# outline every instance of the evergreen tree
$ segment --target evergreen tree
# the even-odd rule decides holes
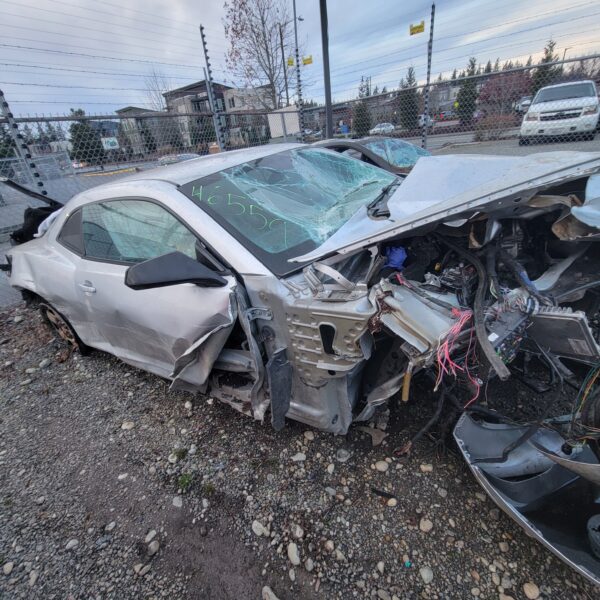
[[[500,71],[500,61],[499,57],[498,57],[495,62],[493,68],[493,72],[497,72]]]
[[[456,80],[457,78],[457,69],[455,68],[451,76],[451,80]]]
[[[0,123],[0,159],[15,157],[14,150],[15,145],[13,140],[8,131],[8,126]]]
[[[414,69],[412,66],[408,68],[406,79],[401,81],[401,89],[398,96],[398,107],[401,127],[408,130],[416,129],[418,125],[419,106],[417,89],[416,87],[417,83]]]
[[[379,90],[377,85],[376,85],[373,90],[372,94],[374,95],[378,95],[379,94]]]
[[[485,68],[485,73],[491,73],[493,68],[492,65],[491,60],[488,60],[488,61]]]
[[[359,84],[358,93],[358,97],[361,98],[365,98],[370,96],[371,94],[370,87],[369,78],[367,78],[361,77],[361,83]]]
[[[477,92],[477,83],[475,79],[467,79],[461,82],[460,88],[456,100],[458,104],[457,110],[461,125],[468,124],[472,121],[474,112],[476,108]],[[476,70],[477,62],[475,58],[471,56],[466,71],[466,77],[470,77],[476,74]]]
[[[385,86],[383,86],[381,92],[383,94],[387,93],[387,87]]]
[[[556,46],[556,42],[550,39],[544,49],[544,54],[538,66],[535,70],[532,77],[532,93],[535,94],[541,88],[556,82],[561,76],[563,71],[561,66],[550,66],[550,63],[554,63],[558,60],[558,56],[554,52]]]
[[[75,120],[69,127],[71,145],[72,145],[71,155],[73,159],[92,164],[102,164],[105,158],[105,152],[101,140],[99,132],[92,128],[87,121],[77,120],[77,118],[85,116],[85,112],[81,109],[71,109],[71,114]]]
[[[371,125],[371,120],[368,108],[364,101],[355,102],[353,113],[353,127],[355,136],[362,137],[368,135]]]

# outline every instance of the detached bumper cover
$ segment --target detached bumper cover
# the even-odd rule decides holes
[[[528,426],[516,426],[475,421],[467,412],[461,416],[454,430],[454,436],[459,448],[476,479],[495,503],[526,530],[528,534],[538,540],[559,558],[595,584],[600,586],[600,558],[597,554],[598,531],[596,525],[600,518],[600,487],[593,482],[600,469],[600,465],[591,450],[585,448],[577,455],[565,456],[561,449],[564,440],[557,432],[539,428],[532,437],[507,455],[505,460],[501,460],[505,447],[520,438],[527,430]],[[591,475],[587,480],[580,474]]]

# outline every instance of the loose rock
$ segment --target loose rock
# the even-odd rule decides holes
[[[289,542],[287,549],[287,553],[289,561],[295,566],[300,565],[300,558],[297,544],[293,542]]]
[[[419,569],[419,573],[421,577],[425,584],[430,584],[433,579],[434,575],[432,570],[430,567],[426,566]]]
[[[147,534],[144,541],[145,541],[146,544],[149,544],[155,537],[157,533],[156,530],[152,529]]]
[[[76,539],[72,539],[68,541],[64,549],[68,551],[74,549],[79,545],[79,541]]]
[[[269,535],[269,530],[264,527],[260,521],[256,520],[254,520],[252,524],[252,530],[256,536],[260,537],[261,536],[265,536],[265,537]]]
[[[153,556],[158,552],[160,547],[160,543],[156,540],[153,540],[148,546],[148,556]]]
[[[421,531],[426,533],[432,530],[433,526],[433,525],[432,521],[426,518],[422,518],[419,523],[419,527]]]
[[[539,588],[534,582],[528,582],[523,585],[523,590],[526,597],[530,600],[535,600],[539,598],[540,592]]]
[[[262,590],[262,600],[279,600],[278,598],[274,593],[269,586],[264,586]]]
[[[381,460],[375,463],[375,469],[380,472],[385,472],[387,471],[389,467],[389,463],[385,461]]]

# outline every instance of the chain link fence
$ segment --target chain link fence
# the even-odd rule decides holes
[[[28,188],[39,192],[42,187],[49,197],[64,202],[77,193],[104,182],[114,180],[140,170],[146,170],[212,153],[271,143],[301,140],[298,111],[294,108],[270,112],[223,113],[215,115],[208,113],[180,113],[176,114],[126,109],[119,115],[90,116],[78,111],[63,117],[14,118],[13,130],[6,119],[0,121],[0,177],[6,177]],[[43,201],[35,200],[0,183],[0,237],[17,228],[22,223],[24,207],[43,205]],[[221,128],[223,144],[219,146],[216,128]]]
[[[593,140],[598,127],[598,97],[597,86],[600,82],[600,54],[540,65],[500,69],[489,64],[484,73],[477,73],[478,67],[474,60],[467,67],[465,76],[439,79],[431,84],[429,90],[429,114],[424,113],[426,86],[414,83],[382,94],[372,95],[333,105],[334,135],[340,137],[394,136],[403,138],[433,150],[452,143],[485,142],[512,139],[523,145],[550,142]],[[304,118],[309,139],[319,139],[324,135],[325,111],[323,107],[306,109]]]
[[[333,105],[334,137],[362,138],[372,136],[390,136],[402,138],[433,151],[458,144],[467,144],[470,152],[496,151],[505,143],[511,152],[556,149],[556,143],[576,140],[578,150],[600,150],[600,142],[589,143],[596,135],[599,119],[597,86],[600,82],[600,54],[545,64],[513,68],[488,67],[480,74],[473,58],[463,75],[437,79],[429,88],[409,81],[398,89]],[[269,112],[169,113],[127,107],[112,115],[89,116],[78,110],[61,117],[31,117],[14,119],[5,112],[5,118],[0,120],[0,174],[63,202],[78,192],[139,170],[145,170],[211,153],[287,141],[317,141],[324,137],[325,107],[312,106],[303,109],[303,120],[294,106]],[[0,235],[19,227],[25,206],[37,206],[41,203],[0,184]],[[424,113],[425,97],[429,93],[429,114]],[[536,144],[535,148],[517,150],[518,146]]]

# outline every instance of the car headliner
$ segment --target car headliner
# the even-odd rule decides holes
[[[279,143],[212,154],[174,164],[154,168],[136,173],[120,179],[116,183],[150,180],[167,182],[176,185],[181,185],[247,162],[295,148],[308,147],[304,144],[298,143]],[[103,187],[112,186],[112,182],[103,185]]]

